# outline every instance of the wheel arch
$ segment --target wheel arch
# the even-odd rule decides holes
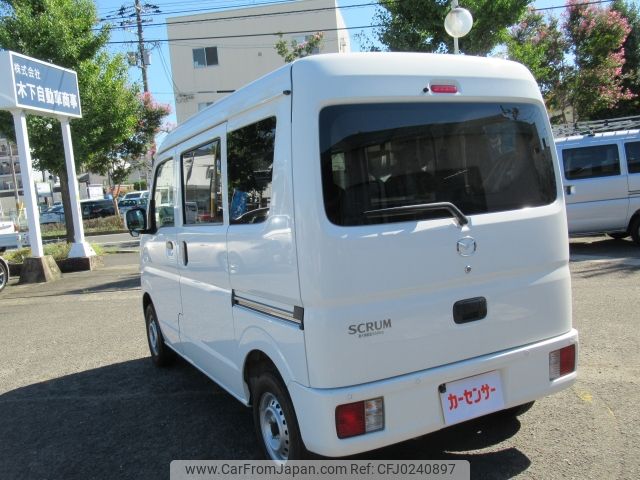
[[[149,296],[149,293],[145,292],[143,295],[142,301],[143,303],[143,312],[146,312],[147,307],[151,304],[152,306],[153,304],[150,294]]]
[[[254,348],[245,354],[242,370],[243,385],[245,392],[245,397],[249,406],[253,402],[250,382],[252,377],[256,377],[262,372],[268,371],[278,376],[287,389],[290,378],[290,372],[283,374],[283,371],[287,372],[286,367],[277,365],[278,361],[274,361],[273,357],[278,357],[272,353],[266,353],[263,348]]]

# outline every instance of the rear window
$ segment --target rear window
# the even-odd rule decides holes
[[[467,215],[512,210],[551,204],[557,197],[551,150],[552,143],[545,127],[544,112],[537,106],[525,104],[453,103],[423,103],[419,104],[371,104],[330,106],[320,112],[321,165],[325,208],[329,220],[336,225],[350,226],[448,217],[447,211],[379,211],[399,207],[444,202],[452,203]]]

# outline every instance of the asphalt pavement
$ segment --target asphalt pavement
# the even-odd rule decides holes
[[[106,255],[104,267],[95,271],[66,274],[61,281],[38,285],[16,285],[14,279],[0,297],[0,479],[167,478],[171,459],[259,459],[250,411],[182,360],[169,369],[157,369],[149,362],[139,288],[137,253]],[[574,324],[580,330],[579,379],[573,388],[536,402],[533,408],[518,419],[496,415],[470,422],[394,446],[357,456],[362,459],[465,459],[471,462],[472,478],[485,479],[523,478],[530,479],[640,479],[640,333],[638,326],[640,306],[640,249],[631,243],[598,237],[571,242]]]

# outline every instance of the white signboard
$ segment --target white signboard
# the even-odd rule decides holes
[[[0,109],[23,109],[34,113],[62,115],[78,118],[82,116],[80,102],[79,92],[76,72],[10,51],[0,52]]]

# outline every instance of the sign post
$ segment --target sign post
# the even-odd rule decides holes
[[[59,276],[59,271],[51,259],[39,260],[45,258],[42,243],[37,204],[37,194],[35,190],[26,121],[26,113],[58,118],[61,122],[73,222],[75,234],[69,257],[89,257],[96,254],[85,240],[80,207],[69,119],[82,117],[76,72],[10,51],[0,51],[0,109],[12,111],[23,179],[23,188],[28,219],[29,234],[35,270],[43,269],[32,276],[36,279],[27,281],[45,281],[50,279],[48,269],[52,267],[54,277]]]
[[[37,193],[34,187],[32,163],[30,153],[30,147],[27,134],[26,115],[24,111],[14,111],[13,114],[17,145],[19,153],[20,167],[23,183],[24,200],[26,208],[32,257],[44,257],[44,252],[39,221],[39,213],[37,205]]]

